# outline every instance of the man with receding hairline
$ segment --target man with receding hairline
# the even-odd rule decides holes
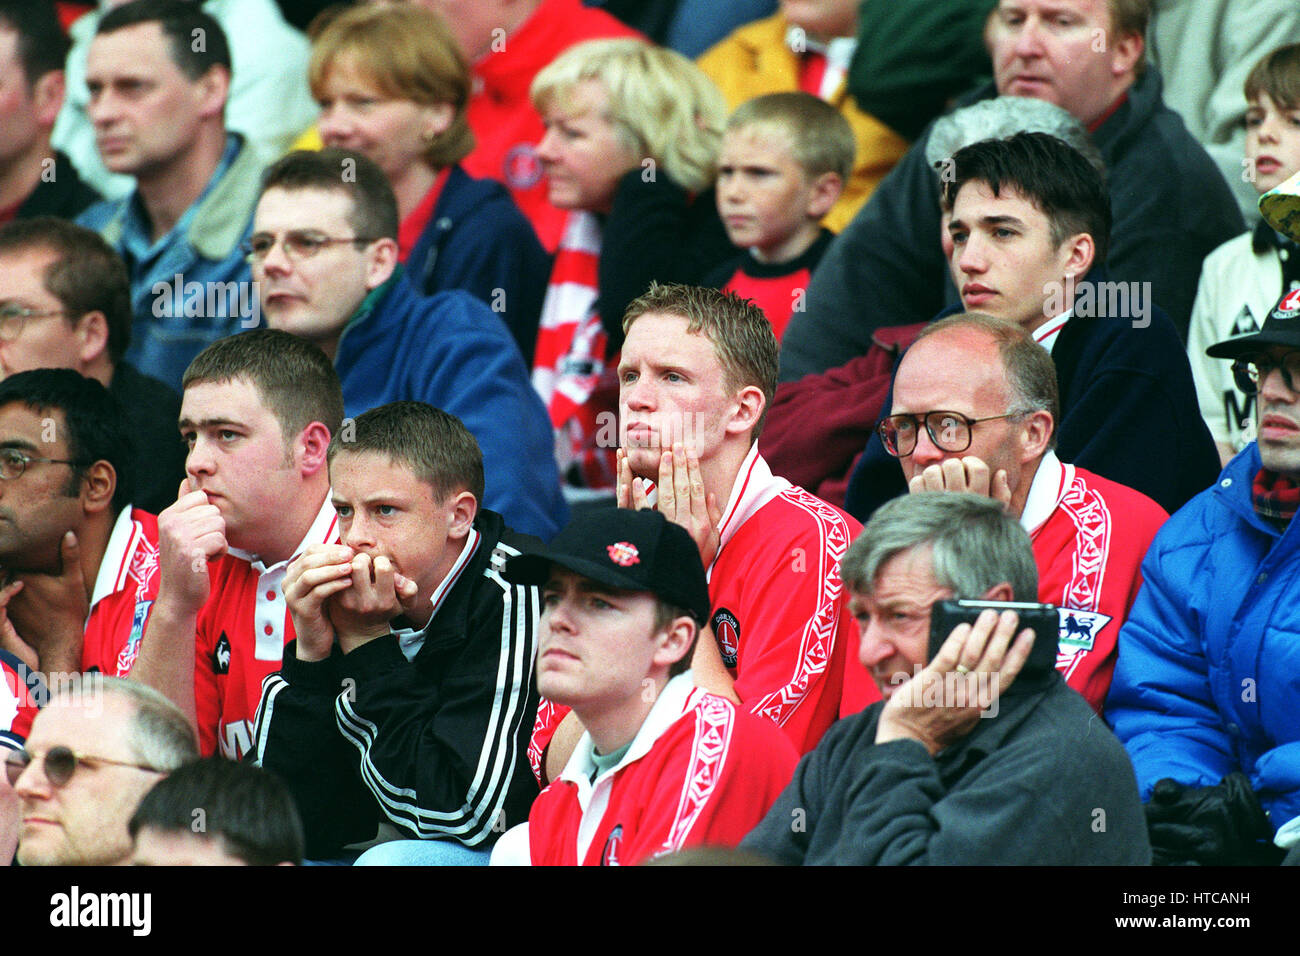
[[[4,769],[22,801],[22,824],[17,860],[24,866],[110,865],[128,862],[133,844],[126,824],[141,798],[159,778],[197,755],[195,736],[184,715],[158,692],[138,684],[95,674],[55,686],[52,697],[35,719],[23,750],[8,753]]]
[[[1030,535],[1038,571],[1038,600],[1061,608],[1057,667],[1068,682],[1100,714],[1115,663],[1117,636],[1140,587],[1139,565],[1167,513],[1147,496],[1058,458],[1055,451],[1059,403],[1055,368],[1049,354],[1021,327],[976,313],[947,318],[927,327],[899,363],[891,407],[878,428],[886,452],[897,461],[912,493],[927,491],[972,492],[1000,500]],[[844,713],[857,712],[870,698],[862,672],[846,672]]]

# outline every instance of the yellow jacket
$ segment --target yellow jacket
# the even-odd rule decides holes
[[[757,95],[798,90],[798,59],[785,43],[788,23],[783,13],[741,27],[699,57],[697,63],[721,90],[731,110]],[[908,141],[869,114],[860,110],[843,83],[829,102],[838,109],[852,127],[857,145],[854,169],[843,193],[824,221],[826,227],[838,233],[845,227],[909,146]]]

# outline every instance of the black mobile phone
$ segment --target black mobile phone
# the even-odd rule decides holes
[[[1033,647],[1021,675],[1048,673],[1055,668],[1060,630],[1060,615],[1054,605],[1026,602],[1007,602],[959,599],[939,601],[931,608],[931,622],[927,663],[934,658],[955,627],[962,623],[973,624],[985,608],[999,612],[1006,610],[1015,611],[1018,615],[1017,635],[1026,628],[1033,629],[1035,636]]]

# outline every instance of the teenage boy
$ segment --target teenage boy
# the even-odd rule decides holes
[[[487,848],[508,826],[525,819],[538,790],[525,756],[538,702],[532,679],[539,602],[537,589],[503,582],[500,572],[508,559],[541,542],[510,531],[499,514],[479,507],[484,485],[482,454],[473,436],[457,418],[421,402],[388,403],[363,414],[329,446],[329,474],[340,531],[339,544],[314,544],[288,566],[283,591],[298,639],[284,650],[282,670],[265,681],[255,736],[258,760],[288,783],[303,816],[310,858],[348,856],[343,847],[402,836],[408,839],[385,843],[359,862],[394,864],[487,863]]]
[[[656,512],[621,510],[580,514],[547,548],[536,548],[506,563],[505,578],[517,584],[541,586],[544,604],[537,670],[538,689],[550,700],[571,706],[586,730],[560,776],[534,801],[527,824],[504,836],[493,856],[493,863],[548,865],[628,865],[698,844],[733,846],[755,825],[792,776],[797,759],[793,746],[770,722],[753,717],[729,701],[696,687],[688,667],[695,640],[709,616],[709,590],[698,549],[688,533]]]
[[[794,310],[801,308],[809,278],[834,235],[820,224],[841,194],[853,164],[855,145],[850,124],[833,106],[806,92],[762,95],[745,103],[729,118],[721,149],[716,197],[719,213],[732,243],[744,250],[741,256],[719,268],[705,283],[753,300],[771,320],[778,342]]]
[[[1254,394],[1242,395],[1234,386],[1230,364],[1206,357],[1206,348],[1228,337],[1255,333],[1283,293],[1300,286],[1300,246],[1262,220],[1255,227],[1218,247],[1205,259],[1188,332],[1187,351],[1197,389],[1200,411],[1213,437],[1223,465],[1255,438]],[[1276,48],[1258,62],[1245,82],[1246,114],[1245,173],[1255,190],[1262,195],[1300,171],[1300,43]]]

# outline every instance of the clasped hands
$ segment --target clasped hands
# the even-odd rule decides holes
[[[417,604],[423,603],[426,616],[429,609],[426,602],[419,601],[417,583],[398,572],[389,557],[357,551],[345,544],[313,544],[288,565],[282,589],[296,632],[296,653],[299,660],[316,661],[327,659],[336,640],[345,654],[390,632],[392,619],[404,614],[417,622],[424,622]]]

